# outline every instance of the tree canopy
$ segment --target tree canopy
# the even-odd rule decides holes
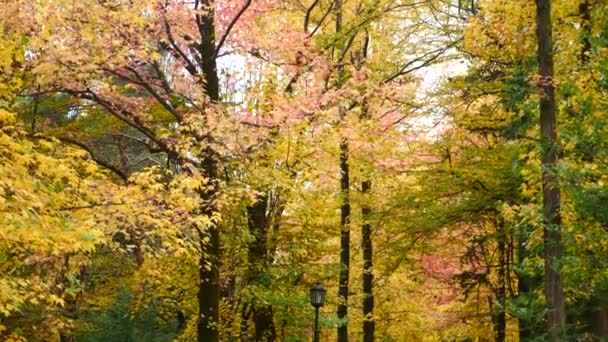
[[[321,341],[598,341],[608,338],[608,23],[608,0],[213,0],[33,0],[7,0],[0,15],[0,340],[16,341],[307,341],[315,336],[315,309],[310,305],[309,288],[319,281],[328,292],[318,320]]]

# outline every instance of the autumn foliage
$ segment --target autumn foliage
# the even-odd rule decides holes
[[[358,341],[482,341],[600,340],[608,337],[608,214],[608,101],[608,3],[604,0],[503,1],[493,0],[135,0],[10,0],[2,3],[0,26],[0,340],[13,341],[306,341],[313,337],[314,311],[309,302],[309,287],[318,281],[328,290],[320,318],[321,340]]]

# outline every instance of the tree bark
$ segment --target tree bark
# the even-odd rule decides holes
[[[63,260],[61,269],[58,275],[58,284],[64,285],[58,288],[58,292],[57,294],[59,298],[63,298],[65,301],[64,311],[63,315],[72,319],[77,318],[77,299],[74,295],[66,294],[65,290],[69,284],[68,276],[70,269],[70,254],[65,254],[62,258]],[[59,338],[59,342],[75,342],[76,338],[71,328],[67,328],[60,331]]]
[[[199,342],[219,342],[219,329],[220,267],[220,241],[219,228],[216,223],[212,223],[205,232],[200,232],[201,256],[199,260],[199,290],[198,294],[199,316],[197,328]],[[201,62],[201,68],[205,78],[205,89],[210,101],[215,103],[219,101],[219,79],[217,74],[214,17],[214,0],[204,0],[200,3],[210,10],[204,14],[196,14],[196,20],[200,35],[200,42],[197,47]],[[203,169],[205,177],[210,181],[210,185],[200,193],[203,203],[202,213],[211,217],[216,211],[214,198],[217,192],[217,180],[218,174],[217,170],[216,153],[211,147],[207,147],[204,152]],[[210,144],[210,137],[206,136],[206,143]],[[208,243],[203,243],[208,236]]]
[[[363,272],[362,276],[363,298],[363,342],[373,342],[375,338],[375,320],[373,314],[374,306],[373,283],[374,278],[373,271],[373,249],[372,228],[370,222],[372,210],[369,204],[369,196],[372,189],[372,182],[369,177],[362,181],[361,191],[362,195],[361,213],[362,219],[361,234],[362,238],[361,243],[363,255]],[[362,105],[361,120],[362,122],[370,119],[368,103],[364,102]],[[366,41],[362,49],[361,56],[365,59],[367,56],[368,41],[369,37],[366,37]]]
[[[348,143],[344,138],[340,145],[340,162],[341,184],[340,188],[341,198],[341,223],[340,221],[341,233],[340,269],[339,280],[339,301],[337,311],[337,316],[341,321],[338,327],[338,342],[344,342],[348,341],[348,322],[347,324],[348,304],[349,272],[350,264],[350,229],[349,225],[350,217],[350,206],[349,189],[350,185],[349,174],[348,151]]]
[[[214,342],[219,341],[219,332],[218,328],[219,320],[220,275],[219,268],[220,243],[219,230],[215,223],[208,227],[207,232],[200,232],[199,236],[201,249],[201,256],[199,260],[199,289],[198,294],[199,318],[197,328],[199,342]],[[203,214],[211,216],[215,212],[210,208],[203,208]],[[202,194],[203,199],[209,198],[206,194]],[[208,243],[203,242],[208,238]]]
[[[254,283],[259,280],[259,275],[266,271],[266,267],[268,255],[268,249],[267,240],[269,228],[268,201],[268,196],[258,196],[256,202],[247,207],[250,234],[253,236],[253,240],[249,246],[248,252],[249,262],[249,281]],[[273,319],[273,313],[272,306],[268,304],[260,304],[255,301],[251,303],[253,310],[253,318],[255,329],[255,341],[274,341],[276,338],[276,332]]]
[[[370,223],[371,208],[365,201],[361,207],[362,221],[363,219],[362,230],[362,247],[364,264],[363,267],[363,312],[364,316],[363,329],[363,342],[374,342],[375,322],[373,314],[374,305],[373,286],[373,250],[372,231]],[[371,180],[362,181],[362,193],[365,198],[371,190]]]
[[[577,317],[573,319],[582,320],[587,323],[584,331],[590,336],[592,341],[605,341],[608,334],[608,313],[605,301],[602,297],[605,297],[605,293],[593,294],[589,299],[584,302],[584,311]]]
[[[582,36],[582,46],[580,59],[582,64],[584,65],[588,64],[589,60],[589,54],[591,51],[591,41],[590,37],[591,33],[591,20],[590,5],[589,0],[585,0],[579,4],[579,16],[581,20]]]
[[[338,342],[348,342],[348,301],[349,279],[350,257],[350,229],[349,225],[350,217],[350,197],[349,192],[350,188],[349,169],[349,149],[347,139],[343,137],[340,143],[340,183],[341,217],[340,226],[341,230],[340,235],[340,266],[338,299],[337,316],[340,321],[337,331],[338,338]],[[336,0],[335,4],[336,16],[336,34],[340,34],[342,29],[342,0]],[[345,118],[345,109],[340,105],[340,119],[344,124]],[[340,78],[344,70],[339,62],[338,72]]]
[[[551,0],[536,0],[537,10],[537,19],[538,59],[541,82],[539,86],[540,98],[540,123],[542,143],[542,175],[543,209],[545,223],[544,232],[545,289],[545,295],[548,311],[546,319],[546,325],[549,341],[559,341],[565,325],[565,308],[563,290],[563,281],[559,263],[563,256],[563,249],[561,238],[560,190],[556,167],[558,162],[558,149],[556,119],[556,111],[553,78],[554,72],[551,12]]]
[[[498,305],[495,322],[495,342],[504,342],[506,337],[506,313],[505,309],[506,299],[506,244],[506,236],[503,222],[499,220],[497,228],[497,243],[499,259],[497,293]]]
[[[276,340],[276,332],[273,320],[273,309],[271,305],[263,305],[254,307],[254,322],[255,328],[256,342],[271,342]]]

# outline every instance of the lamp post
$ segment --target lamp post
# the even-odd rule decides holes
[[[319,309],[324,303],[325,293],[326,291],[321,284],[317,281],[310,289],[310,298],[311,304],[315,309],[315,321],[314,338],[313,342],[320,342],[320,334],[318,324],[319,326]]]

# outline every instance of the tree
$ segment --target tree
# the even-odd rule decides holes
[[[545,219],[544,235],[545,283],[545,296],[548,308],[547,325],[550,340],[555,341],[560,340],[560,335],[565,327],[565,311],[563,281],[559,264],[563,254],[563,249],[560,232],[561,228],[560,198],[559,177],[555,174],[558,161],[558,149],[556,119],[556,110],[553,80],[554,74],[551,11],[551,0],[537,0],[537,19],[538,61],[541,80],[539,85],[540,99],[540,118],[541,138],[543,142],[542,160],[543,174],[542,180],[543,190],[543,211]]]
[[[192,9],[178,1],[159,5],[153,8],[144,3],[114,7],[95,3],[87,12],[95,15],[95,19],[80,22],[72,27],[73,31],[59,29],[66,18],[51,10],[46,13],[48,21],[57,24],[53,37],[76,37],[72,34],[90,38],[90,33],[98,28],[96,22],[112,20],[115,26],[128,28],[128,35],[113,31],[113,27],[105,26],[102,34],[108,39],[103,43],[87,47],[88,53],[81,47],[63,44],[53,51],[36,50],[43,47],[45,38],[29,42],[36,53],[32,63],[57,68],[55,62],[63,54],[69,54],[71,49],[96,57],[94,66],[83,64],[93,62],[70,59],[73,63],[81,63],[80,67],[92,71],[85,75],[74,75],[73,69],[66,73],[73,75],[62,79],[43,79],[50,76],[40,66],[38,79],[45,91],[58,91],[91,104],[120,122],[123,127],[131,127],[149,146],[150,151],[164,154],[169,163],[175,163],[182,170],[199,170],[204,180],[199,189],[202,206],[196,214],[207,218],[203,224],[191,227],[197,232],[200,243],[199,305],[200,317],[198,328],[200,341],[218,340],[220,281],[219,277],[220,243],[217,203],[220,183],[219,158],[209,123],[213,121],[212,115],[220,115],[219,106],[220,94],[216,62],[219,52],[234,26],[252,2],[245,2],[243,7],[230,18],[219,40],[215,41],[215,9],[218,4],[211,1],[196,1]],[[128,44],[134,47],[132,55],[114,54],[129,39],[135,39]],[[79,6],[61,8],[78,17]],[[85,84],[95,78],[102,86],[90,87]],[[107,59],[97,56],[109,53],[116,57]],[[183,67],[188,74],[175,73]],[[199,87],[194,94],[187,87]],[[180,126],[178,131],[170,127],[174,123]],[[36,11],[37,3],[27,8]],[[85,144],[77,137],[71,137],[76,141]],[[198,146],[196,151],[190,148],[194,144]],[[133,91],[141,97],[133,96]],[[140,112],[148,112],[144,117]]]

